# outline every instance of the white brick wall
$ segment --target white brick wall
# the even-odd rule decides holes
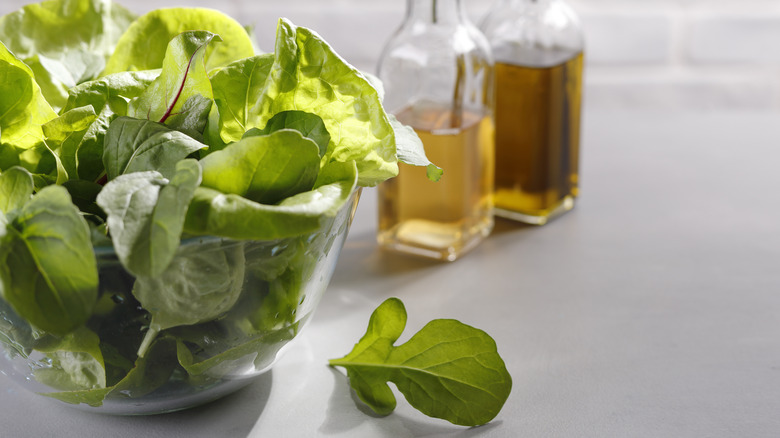
[[[765,109],[780,110],[780,0],[568,0],[582,18],[587,40],[586,99],[590,107],[603,108],[635,107],[657,109],[683,108],[700,110],[721,109]],[[276,19],[280,16],[289,17],[294,23],[316,29],[345,57],[361,69],[373,70],[382,45],[403,18],[406,0],[220,0],[119,0],[139,14],[158,7],[186,5],[217,8],[239,19],[242,23],[255,25],[261,47],[271,50]],[[478,21],[492,4],[493,0],[463,0],[474,22]],[[0,0],[0,15],[26,4],[26,0]]]

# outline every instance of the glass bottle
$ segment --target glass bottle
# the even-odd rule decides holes
[[[468,21],[460,0],[407,0],[407,11],[405,21],[386,45],[379,61],[378,74],[385,87],[385,108],[403,123],[413,127],[422,140],[429,159],[445,171],[439,182],[427,181],[425,168],[400,164],[399,175],[379,186],[379,218],[378,241],[383,248],[444,260],[453,261],[482,241],[493,229],[492,196],[494,172],[493,63],[488,43],[478,29]]]
[[[496,140],[495,215],[542,226],[551,218],[573,208],[579,189],[580,124],[584,42],[583,33],[577,16],[563,0],[499,0],[481,24],[481,29],[487,37],[496,60]]]

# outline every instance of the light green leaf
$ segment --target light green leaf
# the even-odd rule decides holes
[[[219,35],[224,42],[223,44],[211,46],[206,50],[205,58],[207,72],[237,60],[255,55],[252,42],[244,28],[232,18],[216,10],[200,8],[167,8],[152,11],[140,17],[130,26],[117,43],[113,56],[109,59],[104,74],[128,71],[154,69],[162,67],[168,44],[173,38],[184,32],[194,30],[203,30]]]
[[[426,156],[423,144],[419,137],[411,127],[404,125],[400,122],[392,115],[388,116],[395,132],[397,154],[399,161],[416,166],[425,166],[427,169],[427,176],[430,181],[439,181],[443,174],[443,170],[431,162]]]
[[[165,55],[160,76],[136,99],[130,102],[128,115],[136,118],[165,123],[168,118],[182,111],[185,103],[193,96],[199,95],[207,99],[213,99],[211,84],[205,69],[204,58],[207,47],[212,40],[221,41],[218,35],[206,31],[189,31],[178,35],[171,40]]]
[[[303,136],[312,140],[316,143],[319,149],[319,155],[323,156],[327,153],[327,149],[331,138],[324,123],[320,117],[314,114],[301,111],[284,111],[271,118],[263,129],[253,128],[244,133],[243,137],[263,135],[267,135],[283,129],[292,129],[300,132]]]
[[[120,175],[108,183],[97,197],[97,203],[108,215],[107,222],[116,253],[125,268],[136,276],[158,276],[168,267],[178,248],[185,216],[194,191],[201,181],[201,172],[199,164],[192,158],[177,163],[174,175],[169,182],[157,171],[139,172]]]
[[[237,239],[268,240],[301,235],[318,229],[322,220],[334,217],[347,201],[355,188],[355,173],[353,179],[328,184],[286,199],[278,205],[266,205],[253,202],[237,195],[225,194],[215,190],[203,187],[197,189],[187,214],[185,225],[185,232],[196,235],[213,235]]]
[[[229,145],[224,149],[211,154],[201,160],[203,171],[203,187],[212,188],[226,194],[235,194],[262,204],[274,204],[290,196],[310,190],[317,178],[320,159],[316,143],[302,136],[300,132],[293,130],[281,130],[265,136],[249,137]]]
[[[67,96],[66,89],[97,76],[104,67],[120,36],[135,18],[134,14],[111,0],[51,0],[29,5],[0,18],[0,38],[10,50],[32,67],[47,99],[57,108],[62,107]]]
[[[138,300],[152,315],[152,320],[146,336],[139,349],[138,355],[143,356],[151,342],[161,330],[182,325],[191,325],[215,319],[233,307],[241,293],[244,278],[245,264],[243,245],[230,242],[224,245],[219,241],[209,245],[203,244],[184,246],[164,272],[154,277],[138,276],[132,293]]]
[[[35,377],[38,382],[62,391],[101,389],[106,387],[106,373],[102,353],[99,347],[100,339],[95,333],[85,327],[81,327],[61,338],[47,338],[37,344],[35,349],[46,354],[51,361],[51,368],[41,368],[34,370]]]
[[[185,102],[180,111],[169,118],[166,123],[170,128],[184,133],[196,140],[203,141],[204,137],[203,134],[205,130],[211,110],[213,106],[213,101],[198,94],[189,97]]]
[[[405,343],[397,347],[393,345],[403,332],[406,322],[406,312],[401,301],[392,297],[377,308],[371,317],[366,335],[357,343],[352,352],[343,358],[330,361],[331,366],[341,366],[346,368],[352,385],[359,397],[378,413],[387,414],[395,408],[395,397],[386,382],[393,382],[411,405],[425,414],[461,425],[476,426],[489,422],[499,413],[511,391],[511,378],[492,338],[484,332],[454,320],[433,320]]]
[[[253,111],[257,119],[255,127],[263,127],[276,113],[292,110],[299,110],[315,114],[322,118],[332,139],[322,162],[339,161],[343,162],[356,161],[359,172],[359,186],[372,186],[397,175],[397,166],[394,131],[383,108],[377,91],[361,73],[342,59],[315,33],[307,29],[295,26],[285,19],[280,19],[277,32],[275,59],[262,93],[255,97],[259,101]]]
[[[9,144],[21,149],[29,149],[40,143],[43,138],[41,125],[56,117],[56,114],[44,98],[39,87],[35,81],[32,71],[0,42],[0,143]],[[31,163],[32,167],[37,166],[37,162]],[[30,166],[24,166],[31,170]]]
[[[177,362],[175,344],[172,339],[158,339],[150,348],[149,352],[143,357],[138,358],[129,371],[119,382],[114,385],[102,388],[46,393],[39,394],[72,404],[78,404],[83,403],[95,407],[102,406],[105,399],[115,397],[121,399],[142,397],[160,387],[168,381]]]
[[[97,298],[98,275],[96,262],[91,243],[88,225],[72,202],[66,189],[59,186],[51,186],[43,189],[24,205],[20,212],[6,227],[7,234],[0,243],[0,277],[3,286],[0,291],[5,299],[17,313],[36,327],[54,334],[64,335],[86,322]]]
[[[263,91],[267,77],[274,62],[274,54],[269,54],[242,59],[234,62],[216,72],[211,78],[215,101],[220,115],[219,123],[221,139],[227,143],[237,141],[242,138],[245,132],[259,124],[259,111],[254,107],[258,102],[258,98]]]
[[[13,167],[0,174],[0,211],[7,214],[16,209],[20,208],[30,200],[33,194],[34,187],[32,175],[26,169],[19,167]]]
[[[54,156],[58,158],[58,167],[62,168],[61,173],[74,179],[78,176],[77,153],[87,131],[97,118],[94,108],[89,105],[72,109],[43,125],[42,129],[45,136],[45,143]],[[57,184],[65,182],[58,179]]]
[[[120,175],[129,173],[154,170],[160,172],[166,179],[173,176],[177,163],[196,151],[206,148],[205,145],[178,131],[173,130],[159,123],[127,117],[119,117],[111,123],[105,137],[105,145],[103,155],[103,162],[109,181],[115,179]]]

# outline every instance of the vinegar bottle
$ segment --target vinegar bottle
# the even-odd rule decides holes
[[[561,0],[499,0],[483,21],[481,28],[489,41],[496,60],[496,140],[495,215],[542,226],[551,218],[572,208],[579,192],[580,121],[583,65],[583,34],[576,14]]]
[[[407,0],[406,20],[384,48],[378,67],[378,75],[385,87],[385,108],[403,123],[412,126],[422,140],[428,158],[445,171],[439,182],[427,181],[425,168],[400,164],[399,175],[379,186],[379,216],[378,243],[385,248],[450,261],[455,260],[483,240],[493,228],[492,197],[494,173],[493,64],[488,43],[478,29],[468,21],[460,0]]]

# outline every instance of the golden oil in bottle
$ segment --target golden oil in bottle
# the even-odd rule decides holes
[[[489,234],[493,226],[492,204],[494,145],[493,119],[488,115],[465,111],[461,114],[453,115],[450,109],[421,105],[406,109],[397,114],[399,121],[413,127],[423,142],[427,157],[445,171],[439,182],[428,181],[425,168],[401,164],[398,176],[381,184],[379,188],[379,223],[378,242],[384,247],[400,251],[438,259],[452,261],[475,246]]]
[[[578,194],[580,118],[582,86],[583,54],[579,54],[563,63],[549,67],[529,67],[500,62],[495,63],[497,92],[495,120],[496,126],[495,215],[542,226],[551,217],[571,209]]]

